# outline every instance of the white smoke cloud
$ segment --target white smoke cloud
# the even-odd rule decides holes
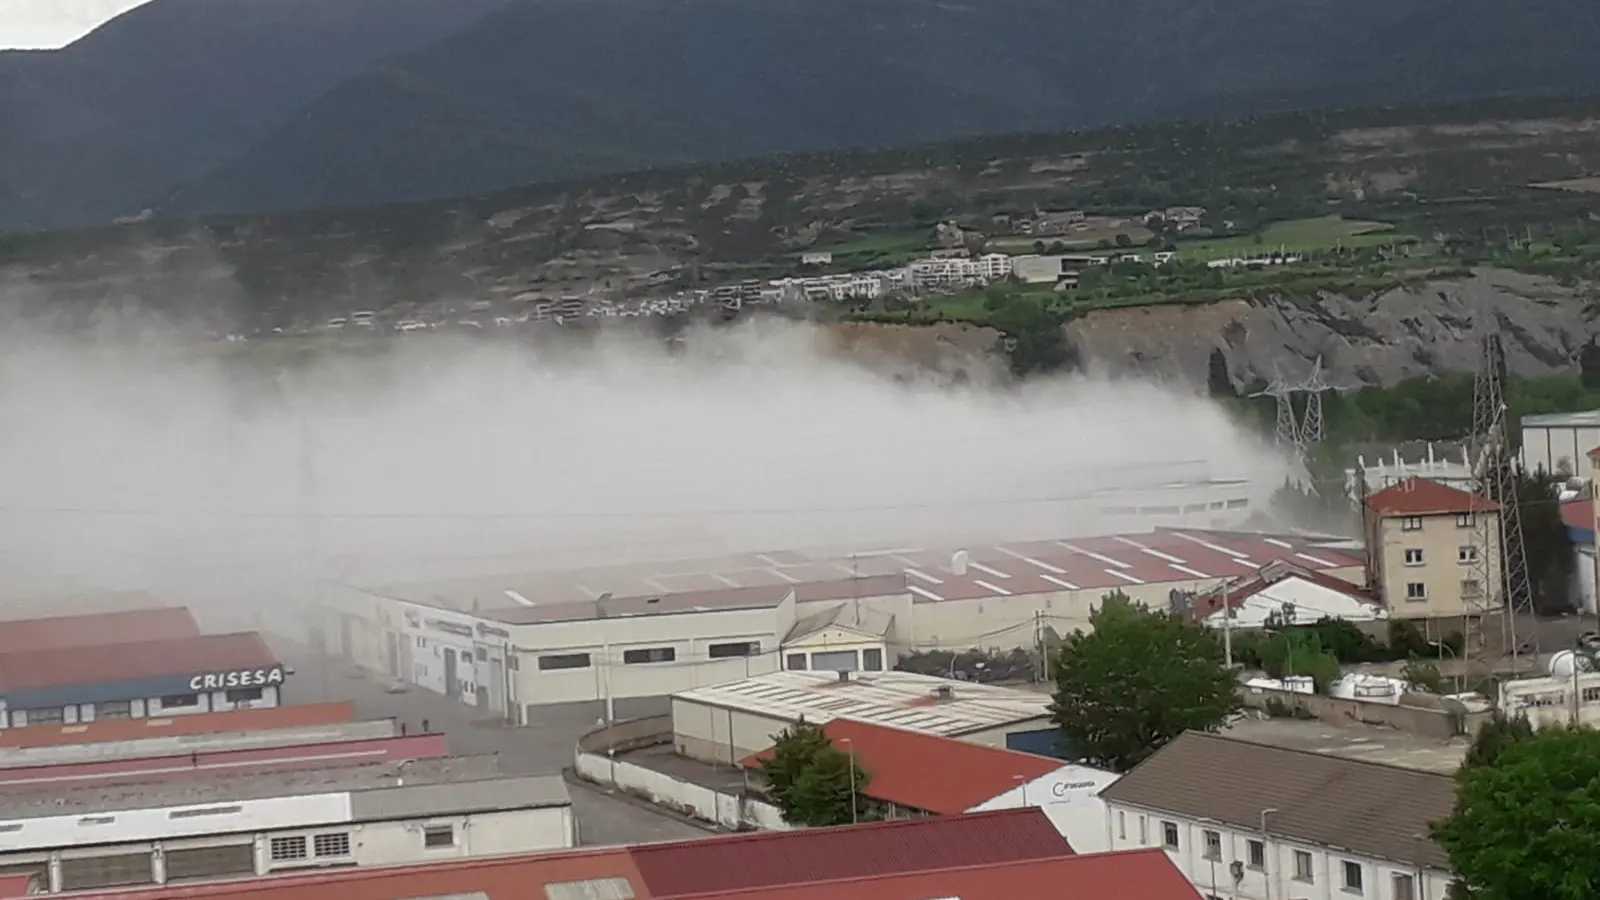
[[[815,329],[770,323],[690,336],[680,356],[634,340],[605,341],[595,352],[544,359],[526,343],[442,338],[395,339],[390,353],[321,357],[282,379],[270,343],[252,344],[241,362],[156,339],[61,339],[15,323],[0,338],[0,575],[9,594],[140,587],[197,607],[285,609],[307,581],[308,559],[323,577],[378,583],[792,547],[905,546],[927,542],[1049,538],[1094,533],[1100,526],[1082,493],[1118,482],[1155,482],[1196,460],[1213,476],[1257,476],[1263,495],[1282,480],[1282,462],[1208,402],[1138,382],[1075,378],[1006,391],[901,384],[826,353]]]

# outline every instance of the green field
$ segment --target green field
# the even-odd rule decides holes
[[[1302,253],[1333,250],[1340,247],[1351,248],[1377,246],[1414,240],[1410,236],[1398,233],[1387,223],[1343,219],[1337,215],[1271,223],[1257,234],[1178,243],[1177,248],[1182,258],[1197,261],[1246,256],[1274,252]]]

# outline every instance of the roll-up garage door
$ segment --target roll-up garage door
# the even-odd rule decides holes
[[[165,855],[165,873],[168,881],[247,875],[255,874],[254,848],[251,843],[232,845],[168,850]]]
[[[75,890],[145,884],[154,883],[150,852],[135,853],[79,858],[69,858],[61,860],[61,890]]]

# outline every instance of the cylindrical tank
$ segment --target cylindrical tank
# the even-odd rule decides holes
[[[1574,673],[1574,664],[1580,672],[1591,672],[1594,667],[1593,661],[1588,656],[1579,654],[1572,650],[1564,650],[1554,654],[1549,663],[1549,674],[1556,678],[1570,678]]]

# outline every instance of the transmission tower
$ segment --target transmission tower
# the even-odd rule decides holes
[[[1319,355],[1308,378],[1298,386],[1295,390],[1306,395],[1305,410],[1301,423],[1300,436],[1301,447],[1308,449],[1320,443],[1324,437],[1322,393],[1336,389],[1323,378],[1323,359]]]
[[[1272,397],[1276,404],[1276,419],[1274,439],[1276,445],[1281,448],[1291,450],[1297,460],[1304,458],[1304,448],[1301,428],[1293,403],[1294,390],[1280,378],[1270,383],[1267,388],[1251,395],[1251,397]]]
[[[1471,597],[1464,589],[1463,597],[1480,632],[1466,635],[1468,654],[1476,641],[1482,642],[1481,624],[1485,617],[1498,611],[1504,617],[1505,633],[1515,666],[1519,650],[1516,632],[1516,615],[1533,611],[1532,595],[1517,494],[1518,473],[1512,461],[1507,410],[1503,395],[1504,349],[1498,333],[1484,337],[1480,372],[1475,377],[1473,433],[1469,442],[1476,483],[1469,509],[1478,540],[1474,567],[1478,588]],[[1498,515],[1486,514],[1496,508]]]

